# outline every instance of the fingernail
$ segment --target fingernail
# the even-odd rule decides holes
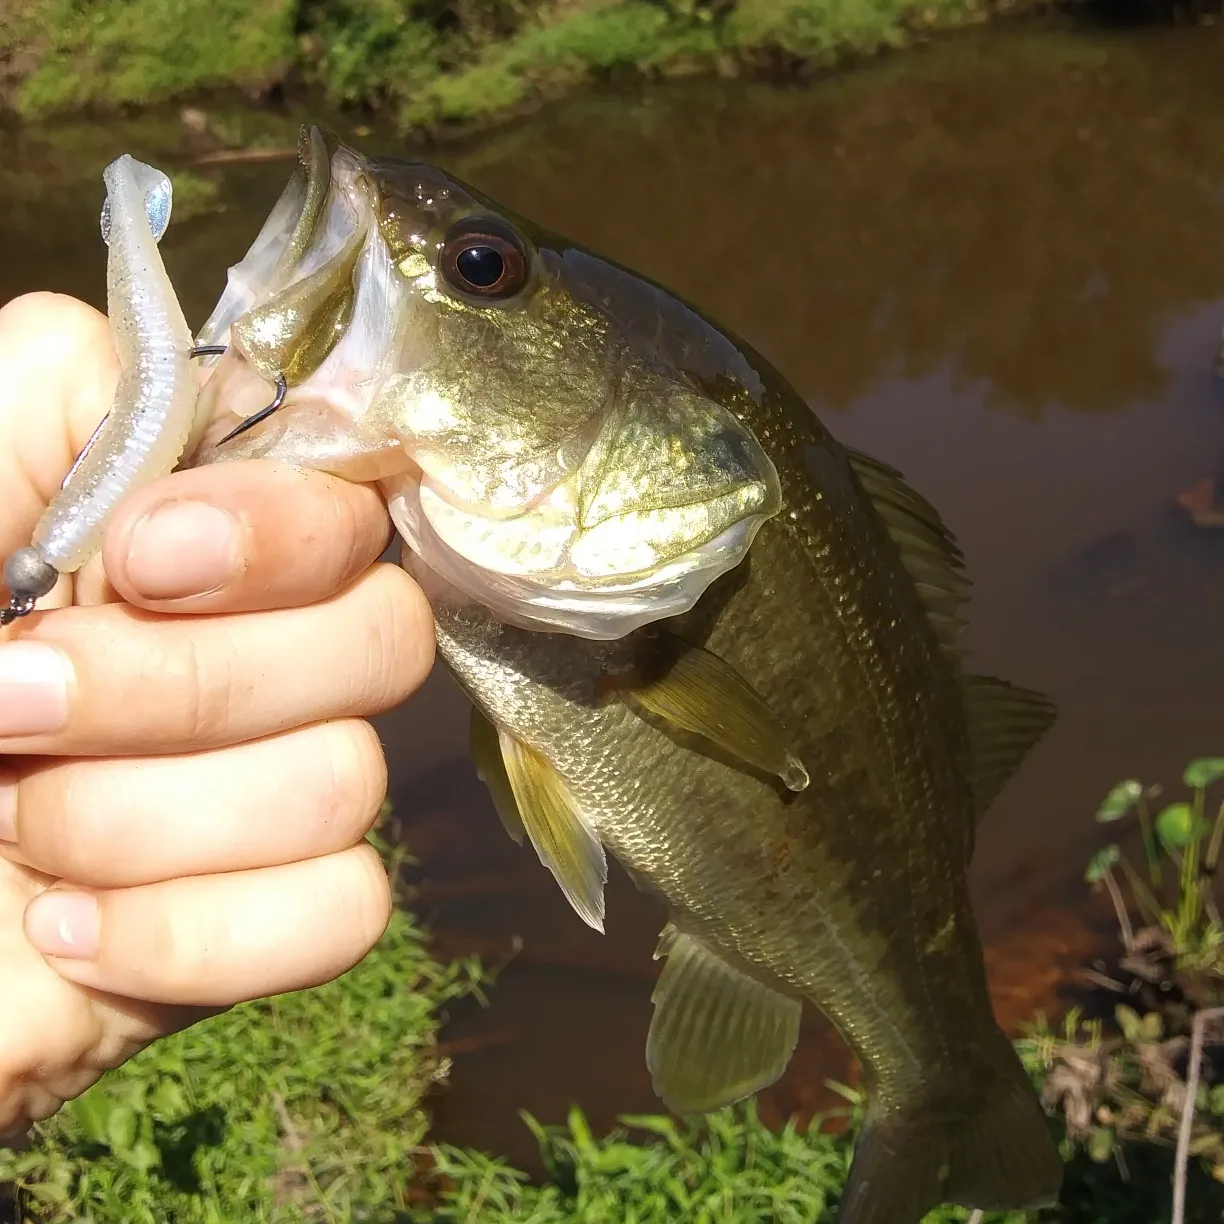
[[[33,641],[18,641],[0,645],[0,737],[46,734],[60,730],[67,721],[71,665],[63,652],[49,645]]]
[[[0,778],[0,843],[15,843],[17,838],[16,822],[17,810],[17,782]]]
[[[86,893],[53,889],[39,895],[26,908],[24,926],[26,938],[42,954],[70,959],[89,960],[96,956],[99,936],[99,909],[95,897]]]
[[[238,525],[229,514],[211,505],[193,501],[177,501],[163,504],[142,518],[133,531],[126,560],[127,578],[148,599],[177,599],[210,593],[225,584],[240,562]]]

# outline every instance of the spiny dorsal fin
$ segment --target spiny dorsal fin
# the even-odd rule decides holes
[[[792,791],[803,791],[811,778],[790,744],[790,736],[763,698],[729,663],[712,653],[664,631],[651,636],[646,674],[626,681],[622,686],[611,680],[610,685],[627,703],[684,735],[701,738],[743,763],[777,777]]]
[[[986,676],[968,675],[963,678],[971,757],[970,780],[979,819],[1019,767],[1023,758],[1055,721],[1058,709],[1043,694],[1014,686],[1005,681]]]
[[[655,1091],[675,1112],[690,1114],[711,1112],[750,1096],[777,1080],[785,1069],[798,1040],[802,1004],[754,980],[728,964],[705,944],[667,924],[654,957],[668,957],[651,999],[655,1008],[649,1032],[646,1057]]]
[[[510,790],[523,825],[543,864],[551,871],[569,902],[582,920],[602,934],[604,914],[604,889],[607,879],[606,854],[598,836],[572,799],[565,784],[548,762],[528,746],[499,729],[498,736]]]
[[[511,788],[503,757],[497,729],[476,706],[472,707],[470,725],[470,751],[477,775],[489,790],[496,811],[510,837],[520,846],[523,842],[526,830]]]
[[[899,548],[904,565],[914,580],[936,634],[947,651],[955,656],[964,622],[961,612],[970,583],[963,566],[963,556],[952,535],[933,506],[906,483],[900,473],[885,463],[846,446],[847,456],[865,490],[883,519],[889,534]]]

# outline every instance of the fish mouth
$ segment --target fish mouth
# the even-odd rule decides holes
[[[197,341],[227,346],[202,390],[213,416],[231,425],[266,408],[278,379],[286,384],[283,404],[274,415],[234,441],[204,451],[196,464],[263,456],[330,471],[347,479],[378,481],[409,555],[406,565],[432,590],[440,583],[510,624],[607,641],[688,610],[714,579],[740,563],[761,524],[780,509],[779,477],[764,452],[730,413],[677,385],[591,399],[596,407],[563,435],[500,436],[493,422],[483,438],[481,404],[464,406],[470,416],[455,423],[454,408],[428,376],[440,343],[439,320],[456,314],[438,272],[441,237],[459,216],[489,211],[490,203],[427,164],[368,159],[313,128],[302,130],[297,171],[246,256],[230,270],[225,290]],[[684,456],[675,471],[657,461],[660,454]],[[458,307],[479,314],[480,302]]]
[[[286,384],[279,414],[286,420],[303,412],[321,420],[329,413],[351,429],[361,427],[392,367],[403,311],[404,287],[375,222],[375,203],[364,160],[358,152],[325,137],[318,128],[302,129],[296,170],[245,257],[228,271],[226,288],[197,337],[197,345],[224,346],[226,351],[213,365],[202,395],[209,397],[213,416],[234,425],[267,407],[279,380]]]

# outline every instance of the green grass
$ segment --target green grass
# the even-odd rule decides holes
[[[324,987],[240,1006],[148,1048],[36,1130],[36,1144],[26,1153],[0,1150],[0,1186],[10,1182],[27,1220],[112,1224],[209,1224],[312,1220],[390,1223],[403,1217],[414,1165],[428,1125],[421,1101],[438,1069],[433,1053],[439,1008],[480,987],[480,971],[470,960],[441,967],[427,956],[421,934],[410,917],[397,912],[376,952],[346,976]]]
[[[257,91],[283,81],[306,82],[322,89],[330,103],[368,103],[391,113],[404,131],[482,126],[596,79],[630,73],[651,75],[821,65],[905,42],[913,29],[954,25],[998,7],[1036,7],[1042,0],[368,0],[273,0],[255,5],[235,0],[13,0],[0,10],[0,83],[19,112],[30,119],[78,108],[150,103],[224,85]]]
[[[549,1175],[546,1185],[532,1185],[524,1175],[478,1153],[444,1147],[437,1154],[438,1171],[453,1183],[427,1218],[446,1224],[752,1224],[831,1224],[852,1153],[854,1127],[837,1134],[817,1129],[802,1135],[792,1124],[775,1133],[760,1123],[751,1105],[713,1115],[703,1123],[679,1124],[662,1117],[626,1118],[622,1127],[606,1138],[593,1137],[581,1112],[573,1110],[566,1127],[544,1128],[526,1118],[539,1139]],[[982,1224],[1163,1224],[1169,1218],[1170,1153],[1138,1143],[1127,1147],[1126,1177],[1115,1162],[1100,1163],[1064,1142],[1069,1164],[1062,1206],[1038,1213],[990,1212]],[[1194,1169],[1188,1224],[1218,1223],[1224,1211],[1224,1188]],[[962,1224],[971,1214],[963,1208],[943,1207],[927,1215],[925,1224]],[[1021,1047],[1033,1058],[1039,1043]]]

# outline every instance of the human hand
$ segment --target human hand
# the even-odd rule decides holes
[[[382,935],[391,909],[388,881],[376,855],[363,840],[381,808],[387,777],[379,741],[363,717],[395,706],[421,684],[433,661],[433,632],[427,602],[396,566],[372,565],[390,538],[390,521],[375,489],[255,460],[204,467],[169,476],[130,496],[106,534],[103,552],[38,606],[63,610],[33,614],[0,635],[0,1135],[46,1117],[147,1043],[239,1001],[319,984],[353,967]],[[71,298],[39,293],[0,309],[0,559],[27,543],[35,522],[110,402],[118,370],[104,316]]]

